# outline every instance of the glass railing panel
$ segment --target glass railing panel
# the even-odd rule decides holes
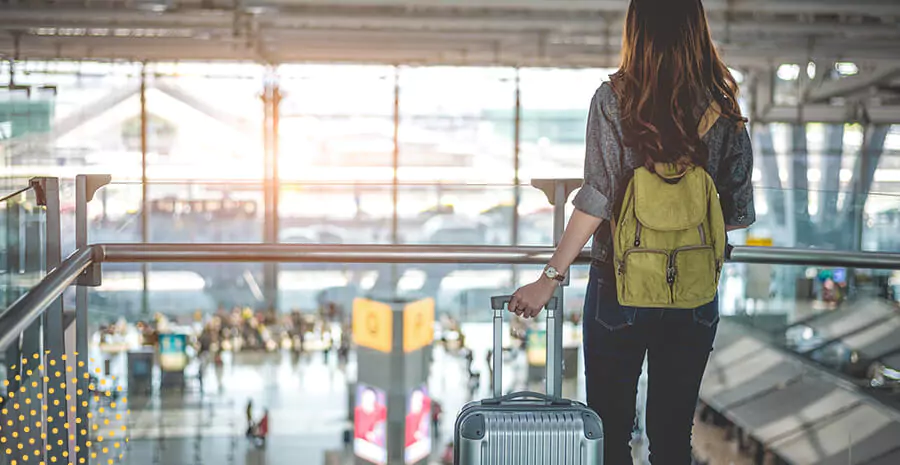
[[[0,300],[5,308],[31,289],[46,273],[46,241],[45,232],[46,210],[37,204],[37,197],[34,189],[29,189],[0,203]]]
[[[90,243],[132,242],[142,242],[141,198],[142,190],[140,183],[124,182],[113,182],[98,191],[94,200],[87,205],[88,236]]]

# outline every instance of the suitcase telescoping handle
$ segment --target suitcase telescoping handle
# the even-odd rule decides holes
[[[561,367],[556,365],[558,359],[555,355],[556,347],[556,338],[561,337],[556,331],[555,321],[557,317],[558,304],[559,300],[555,295],[545,304],[547,335],[546,346],[547,350],[546,359],[546,388],[547,396],[551,398],[561,397],[561,393],[555,392],[556,378],[561,376]],[[493,380],[493,398],[502,398],[502,328],[503,314],[512,296],[506,295],[491,297],[491,304],[493,312]]]
[[[571,406],[573,401],[564,398],[551,396],[541,393],[529,391],[518,391],[498,397],[482,400],[482,404],[487,405],[496,404],[500,404],[521,399],[537,399],[542,400],[554,405],[565,406]]]

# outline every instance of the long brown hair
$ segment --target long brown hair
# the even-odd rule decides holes
[[[723,117],[743,121],[737,99],[737,84],[728,69],[721,60],[712,41],[704,9],[700,0],[631,0],[625,22],[621,64],[620,68],[611,78],[619,103],[624,144],[645,158],[645,164],[649,167],[654,162],[679,162],[688,157],[693,164],[706,167],[709,151],[696,130],[705,105],[711,103],[711,99],[718,103]]]

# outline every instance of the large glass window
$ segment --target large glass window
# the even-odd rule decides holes
[[[147,176],[153,180],[229,180],[248,179],[261,180],[263,176],[263,103],[260,97],[263,87],[263,66],[237,63],[221,64],[195,63],[158,63],[148,67],[147,92]],[[129,147],[140,153],[140,114],[123,119],[121,132]]]
[[[583,175],[585,129],[591,100],[598,87],[606,80],[610,70],[593,69],[575,70],[547,69],[521,69],[520,80],[522,108],[521,155],[521,179],[566,177],[579,178]]]
[[[25,61],[17,64],[16,88],[0,90],[0,136],[7,175],[26,177],[41,175],[46,176],[72,177],[76,174],[96,172],[110,173],[118,180],[140,178],[140,148],[135,149],[122,129],[126,126],[123,122],[140,114],[140,65],[125,63],[112,63],[55,61],[49,62]]]
[[[279,142],[279,174],[281,181],[279,204],[280,231],[279,240],[286,243],[381,243],[390,241],[392,202],[395,68],[382,66],[331,65],[284,65],[278,69],[280,87],[283,98],[280,109]]]
[[[402,68],[399,75],[400,81],[399,176],[401,180],[472,183],[485,182],[495,183],[510,182],[514,177],[513,162],[514,146],[515,70],[507,68],[471,68],[424,67],[420,68]]]

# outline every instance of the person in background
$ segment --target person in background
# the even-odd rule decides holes
[[[440,402],[432,398],[431,423],[432,421],[432,434],[436,444],[439,439],[440,435],[440,423],[442,415],[442,406]]]
[[[256,438],[260,447],[265,447],[269,428],[269,410],[265,408],[263,416],[260,420],[256,428]]]
[[[248,399],[246,407],[246,415],[247,427],[246,434],[248,437],[253,435],[255,425],[253,419],[253,404],[252,399]]]
[[[441,456],[441,465],[454,465],[454,443],[450,441],[446,446]]]

